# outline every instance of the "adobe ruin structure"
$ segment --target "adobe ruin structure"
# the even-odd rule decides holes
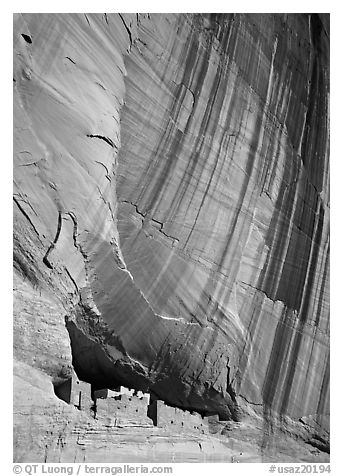
[[[77,409],[88,412],[96,419],[104,422],[106,426],[119,427],[128,426],[151,427],[155,426],[162,429],[172,429],[179,432],[199,432],[203,434],[208,433],[209,419],[213,420],[214,416],[210,417],[203,417],[199,414],[195,412],[191,412],[167,405],[161,400],[154,399],[150,402],[150,394],[126,388],[122,386],[116,389],[97,389],[92,387],[91,384],[81,381],[75,375],[70,379],[54,388],[56,396],[69,404],[74,405]]]

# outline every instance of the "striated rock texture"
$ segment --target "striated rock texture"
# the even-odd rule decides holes
[[[327,435],[329,407],[329,17],[321,14],[19,14],[14,16],[14,261],[15,271],[14,342],[15,360],[33,370],[26,373],[28,385],[34,386],[35,372],[43,373],[54,385],[70,376],[73,366],[81,379],[107,388],[119,384],[149,392],[172,405],[237,420],[254,410],[264,416],[267,434],[273,421],[300,420],[310,432]],[[21,418],[16,432],[25,432]],[[30,422],[37,410],[30,409]]]

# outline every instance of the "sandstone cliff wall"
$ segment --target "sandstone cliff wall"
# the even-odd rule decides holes
[[[14,19],[14,184],[15,358],[55,383],[71,376],[72,362],[81,379],[108,387],[120,384],[150,392],[172,405],[237,419],[251,407],[270,421],[272,415],[293,418],[328,430],[329,380],[329,168],[328,102],[329,98],[329,23],[326,15],[118,14],[17,14]]]

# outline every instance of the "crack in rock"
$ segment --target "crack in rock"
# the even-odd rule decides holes
[[[68,56],[64,57],[67,59],[75,65],[76,65],[76,62],[73,60]]]
[[[103,162],[96,160],[94,161],[99,164],[100,165],[101,165],[105,168],[107,176],[108,174],[109,176],[109,171],[107,167]]]
[[[116,148],[115,144],[114,143],[109,137],[100,135],[98,134],[87,134],[87,137],[92,138],[96,138],[102,140],[107,143],[110,147],[115,148]]]
[[[129,27],[127,25],[122,15],[123,14],[118,13],[118,14],[122,21],[128,34],[130,42],[130,50],[131,48],[133,43],[131,31]]]
[[[57,242],[59,238],[62,226],[62,215],[61,211],[58,211],[58,218],[57,229],[55,237],[53,241],[49,247],[44,257],[43,258],[43,263],[48,267],[53,270],[53,266],[50,262],[48,258],[53,249],[54,249]]]
[[[241,394],[239,394],[239,397],[246,401],[248,404],[256,406],[261,406],[265,405],[263,403],[259,403],[253,402],[249,400]]]
[[[135,204],[130,201],[126,200],[122,200],[121,203],[126,203],[134,207],[137,214],[141,216],[143,219],[143,223],[146,218],[153,226],[156,225],[155,227],[161,234],[165,236],[169,239],[173,240],[173,244],[178,243],[179,239],[171,235],[167,234],[164,230],[164,228],[165,224],[162,222],[151,217],[149,217],[147,212],[145,213],[141,212],[138,208],[137,204]]]
[[[13,199],[16,204],[21,212],[29,222],[33,229],[39,238],[40,235],[38,231],[28,215],[20,204],[18,199],[17,198],[13,196]]]

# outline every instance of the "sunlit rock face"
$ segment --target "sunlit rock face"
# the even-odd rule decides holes
[[[54,322],[45,319],[44,304],[38,308],[26,289],[17,288],[16,302],[35,307],[36,321],[41,322],[51,350],[39,363],[31,357],[47,346],[46,338],[28,338],[23,351],[19,338],[30,328],[30,318],[20,317],[15,342],[16,358],[42,370],[54,380],[61,379],[60,360],[71,369],[70,341],[74,367],[81,378],[99,385],[113,386],[119,383],[149,392],[173,405],[237,419],[250,404],[268,420],[272,415],[284,416],[328,429],[329,379],[329,208],[328,179],[329,21],[325,15],[265,14],[39,15],[15,15],[14,38],[14,168],[14,243],[16,276],[49,301]]]

